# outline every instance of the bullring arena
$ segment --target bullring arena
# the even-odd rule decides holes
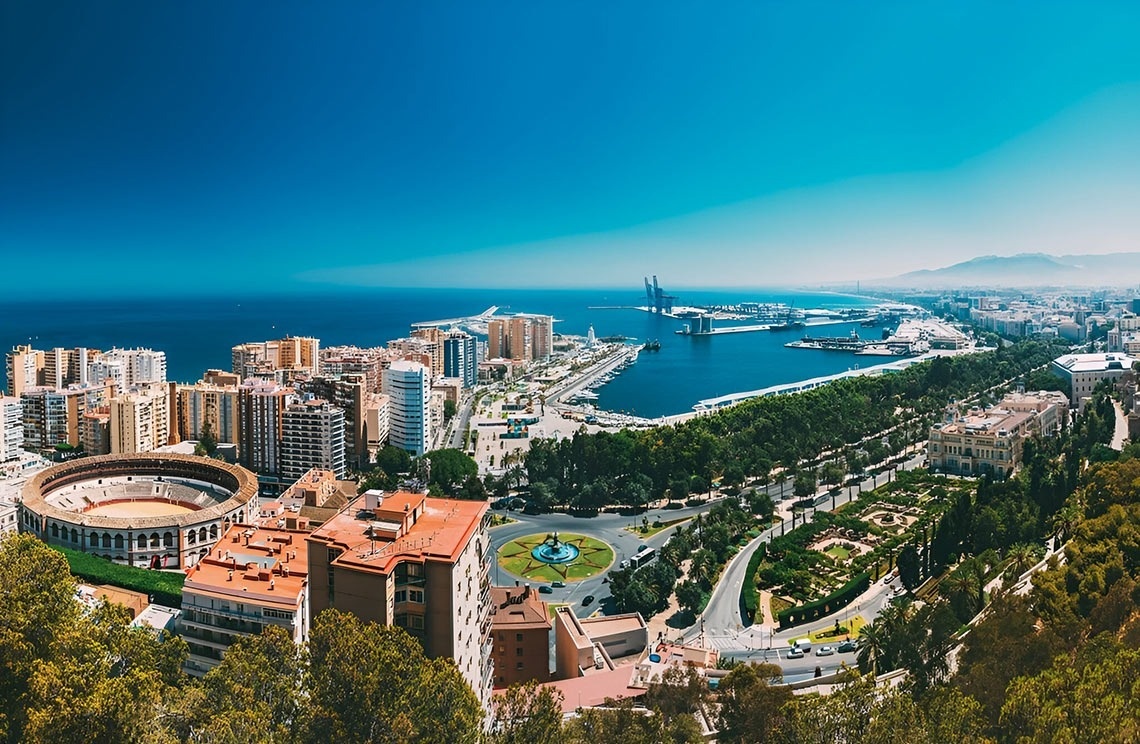
[[[86,552],[120,563],[149,568],[188,568],[206,554],[231,524],[251,521],[258,514],[257,477],[246,469],[217,460],[189,455],[142,453],[81,458],[46,469],[29,480],[24,486],[20,511],[21,528],[50,544]]]

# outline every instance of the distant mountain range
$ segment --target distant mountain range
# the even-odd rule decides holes
[[[891,278],[861,282],[865,287],[932,289],[976,287],[1118,287],[1140,285],[1140,252],[1114,254],[1053,256],[1039,253],[1026,253],[1009,256],[984,256],[939,269],[914,271]]]

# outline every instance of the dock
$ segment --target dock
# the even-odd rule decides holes
[[[704,336],[761,331],[767,331],[772,330],[772,326],[768,325],[751,325],[749,326],[738,326],[719,328],[711,328],[707,330],[693,331],[687,326],[685,328],[675,331],[675,334],[691,336]]]

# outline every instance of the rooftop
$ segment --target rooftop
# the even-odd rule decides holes
[[[187,571],[184,593],[223,598],[240,597],[245,602],[279,606],[283,609],[294,610],[307,584],[308,565],[306,531],[236,524],[229,529],[210,552]]]
[[[492,627],[506,629],[544,629],[549,630],[552,626],[552,620],[548,614],[546,602],[539,599],[538,594],[528,587],[491,587]]]
[[[408,559],[454,563],[474,535],[489,507],[486,502],[431,498],[419,493],[398,491],[393,493],[370,492],[354,499],[342,510],[311,534],[310,541],[339,547],[343,551],[335,561],[336,565],[387,574],[397,563]]]
[[[1027,422],[1034,418],[1035,413],[1027,411],[1019,411],[1015,412],[997,408],[993,408],[978,412],[972,412],[953,421],[941,425],[941,433],[958,434],[965,433],[973,435],[990,435],[1000,436],[1017,434]]]
[[[624,698],[637,697],[645,694],[646,688],[630,687],[633,674],[632,667],[619,667],[619,668],[585,677],[574,678],[546,683],[541,687],[553,688],[563,695],[562,710],[564,714],[569,714],[580,708],[596,707],[604,704],[607,699],[617,700]]]
[[[1088,354],[1073,354],[1060,357],[1053,363],[1071,373],[1088,372],[1099,372],[1111,369],[1122,369],[1127,370],[1132,368],[1133,364],[1139,360],[1123,353],[1092,353]]]

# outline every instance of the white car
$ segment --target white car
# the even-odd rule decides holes
[[[796,648],[791,648],[787,653],[786,657],[789,659],[794,659],[803,658],[805,655],[802,649]]]
[[[835,654],[834,648],[829,646],[821,646],[816,649],[816,656],[829,656]]]

